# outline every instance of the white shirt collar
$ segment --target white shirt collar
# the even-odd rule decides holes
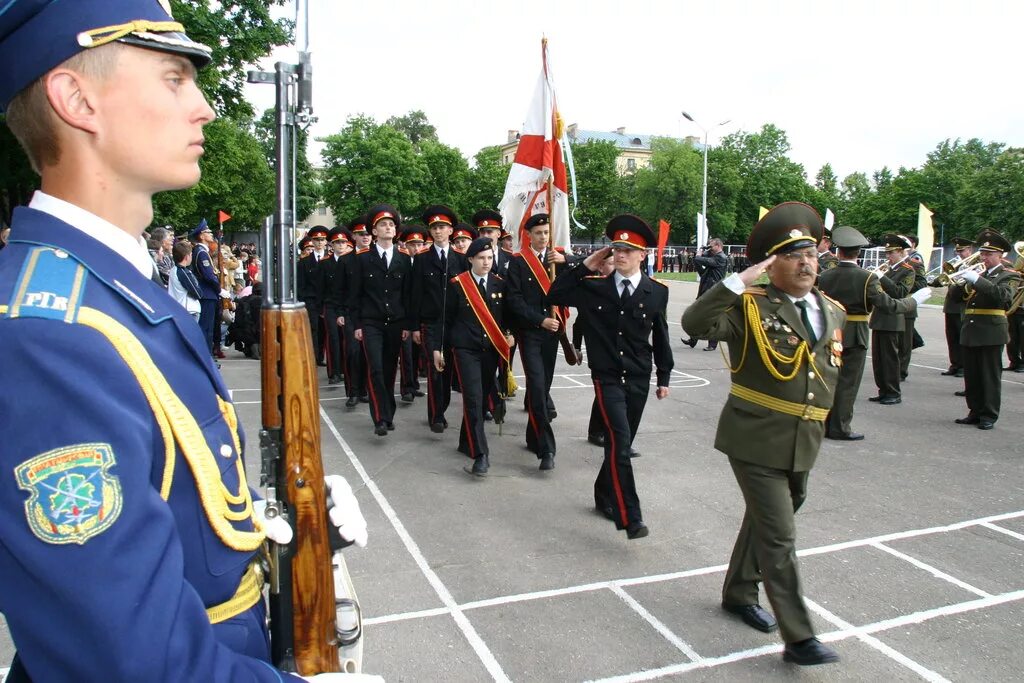
[[[435,244],[434,247],[436,252],[439,259],[447,253],[450,248],[450,244],[442,247]]]
[[[390,258],[393,252],[394,248],[393,242],[391,247],[387,249],[382,248],[379,244],[375,243],[376,249],[380,255],[386,254]]]
[[[796,297],[786,293],[784,294],[795,304],[799,301],[806,301],[810,309],[815,311],[820,310],[820,306],[816,296],[813,295],[813,293],[809,293],[803,297]]]
[[[640,282],[642,273],[639,271],[629,278],[624,277],[616,270],[614,274],[615,278],[616,289],[621,292],[623,280],[629,280],[632,292],[636,291]]]
[[[30,208],[46,213],[66,223],[105,245],[131,264],[146,278],[151,278],[154,270],[154,262],[148,251],[146,243],[141,236],[137,240],[124,230],[80,207],[37,190],[29,204]]]

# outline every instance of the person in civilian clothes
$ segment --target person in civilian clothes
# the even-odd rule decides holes
[[[916,308],[917,302],[926,300],[931,291],[926,288],[913,296],[895,300],[885,293],[876,275],[860,267],[857,262],[861,249],[871,243],[859,232],[850,226],[837,226],[833,232],[831,241],[838,247],[838,265],[819,273],[818,286],[822,293],[843,305],[847,313],[847,322],[842,334],[842,361],[832,409],[826,422],[825,438],[851,441],[864,439],[864,434],[852,432],[851,425],[855,401],[861,383],[869,341],[869,319],[872,314],[899,313]],[[822,261],[819,254],[819,268]]]
[[[366,381],[366,366],[361,344],[354,337],[355,328],[348,311],[349,299],[346,293],[344,322],[343,326],[346,372],[346,408],[354,408],[360,402],[369,404],[369,399]],[[367,228],[367,220],[365,216],[358,216],[350,221],[347,226],[353,240],[353,251],[343,257],[345,261],[346,279],[342,286],[347,288],[356,255],[359,251],[367,249],[372,245],[372,238]]]
[[[904,313],[879,309],[873,313],[868,325],[872,332],[871,340],[873,375],[879,393],[868,400],[886,406],[900,404],[902,400],[900,386],[900,360],[901,346],[906,325]],[[879,281],[886,293],[893,298],[900,299],[908,296],[913,286],[915,277],[913,267],[902,259],[910,244],[900,235],[889,233],[881,237],[890,267]]]
[[[305,304],[310,326],[314,357],[319,367],[324,365],[326,327],[323,323],[323,296],[321,279],[318,267],[319,263],[326,255],[325,245],[328,231],[324,226],[313,226],[306,234],[305,239],[310,251],[299,259],[296,273],[298,298]]]
[[[192,247],[188,241],[179,241],[172,246],[172,255],[175,265],[169,273],[168,292],[198,323],[201,309],[200,303],[202,295],[199,284],[191,270],[190,266],[192,261]]]
[[[407,404],[413,403],[415,397],[424,395],[420,388],[418,368],[420,355],[422,348],[419,344],[415,344],[411,334],[403,340],[399,363],[400,385],[400,394],[402,403]],[[417,257],[424,245],[426,229],[419,225],[405,227],[400,236],[399,248],[407,254],[412,261],[414,270]],[[415,314],[410,310],[409,314],[415,331]]]
[[[558,309],[552,314],[548,293],[550,286],[549,266],[554,265],[557,274],[566,264],[577,260],[567,257],[563,249],[550,247],[550,227],[548,213],[538,213],[530,217],[525,225],[529,241],[515,257],[508,269],[509,291],[509,304],[514,315],[515,337],[519,346],[527,384],[525,402],[528,413],[526,436],[527,448],[535,453],[540,461],[539,469],[547,471],[553,469],[557,443],[552,429],[548,394],[552,383],[560,336],[565,324],[566,311]]]
[[[352,251],[352,239],[345,228],[337,227],[329,231],[328,238],[332,253],[321,260],[317,268],[320,281],[319,288],[322,297],[324,314],[323,319],[326,332],[327,342],[325,354],[328,378],[328,384],[332,385],[341,383],[345,374],[345,342],[343,330],[348,272],[347,262],[344,257]]]
[[[949,361],[949,367],[939,374],[947,376],[963,377],[962,349],[960,342],[960,333],[962,325],[964,308],[967,295],[963,284],[949,282],[943,304],[944,322]],[[973,242],[965,238],[956,237],[952,240],[956,255],[961,259],[966,259],[973,254]]]
[[[428,206],[423,215],[423,221],[427,226],[434,243],[414,261],[411,311],[414,342],[427,350],[434,348],[450,348],[430,336],[440,329],[437,324],[441,319],[448,281],[469,267],[464,255],[453,249],[450,240],[457,217],[451,209],[442,205]],[[427,381],[427,418],[431,431],[441,434],[448,426],[445,416],[451,397],[452,368],[449,357],[445,356],[444,370],[438,371],[432,361],[429,367]]]
[[[154,267],[140,236],[153,219],[153,194],[190,187],[199,182],[204,126],[216,117],[196,84],[196,69],[210,62],[211,49],[190,40],[165,3],[148,0],[6,0],[0,11],[0,108],[44,187],[13,213],[10,241],[0,256],[0,415],[4,416],[0,469],[0,608],[17,652],[4,678],[11,683],[63,681],[249,681],[256,683],[351,681],[334,674],[304,678],[272,667],[262,589],[261,551],[267,538],[288,544],[292,530],[282,517],[266,519],[245,478],[245,438],[228,390],[210,358],[210,344],[189,314],[152,278]],[[61,419],[38,420],[43,405]]]
[[[976,236],[975,243],[986,270],[980,274],[972,270],[965,271],[962,276],[972,288],[966,303],[961,339],[963,348],[965,392],[968,416],[954,420],[959,424],[973,425],[982,430],[991,430],[999,417],[1001,404],[1001,379],[1003,346],[1008,342],[1008,324],[1005,313],[1021,284],[1021,274],[1005,267],[1002,262],[1003,254],[1011,250],[1013,246],[997,231],[987,227]]]
[[[726,276],[728,260],[724,253],[722,239],[712,237],[701,256],[694,256],[693,260],[696,270],[699,275],[699,284],[697,298],[702,296]],[[694,349],[698,341],[697,338],[690,337],[681,341]],[[709,340],[704,351],[711,351],[717,348],[717,340]]]
[[[788,201],[771,209],[752,229],[746,249],[753,264],[740,273],[734,273],[693,303],[682,315],[682,326],[691,335],[728,342],[733,384],[718,424],[714,447],[727,455],[745,504],[745,512],[722,588],[722,608],[757,630],[769,632],[779,629],[784,642],[783,660],[803,666],[838,661],[837,653],[817,639],[802,595],[795,548],[795,513],[805,500],[809,472],[817,457],[842,360],[841,336],[846,317],[841,306],[814,289],[818,263],[816,246],[825,231],[819,215],[810,205]],[[775,617],[758,605],[759,584],[763,583]],[[770,284],[753,285],[766,270]]]
[[[397,210],[387,204],[373,206],[367,213],[367,224],[376,241],[369,249],[356,253],[349,281],[348,311],[355,329],[354,336],[361,345],[366,364],[366,374],[370,400],[370,413],[376,436],[383,436],[395,429],[394,420],[396,406],[394,388],[402,342],[410,333],[410,319],[407,314],[411,299],[412,263],[409,257],[396,247],[394,240],[400,225],[400,216]]]
[[[656,235],[642,219],[629,214],[612,218],[605,229],[612,245],[596,251],[583,261],[573,263],[555,279],[548,296],[551,303],[576,307],[587,316],[587,324],[584,333],[595,394],[605,426],[605,457],[594,485],[595,507],[632,540],[647,536],[649,531],[643,519],[630,458],[630,446],[638,430],[649,394],[652,365],[656,366],[656,396],[660,401],[668,396],[673,362],[666,316],[668,288],[640,272],[646,250],[656,244]],[[609,254],[613,255],[614,275],[601,275],[598,271]]]
[[[437,330],[430,336],[436,346],[430,349],[435,369],[440,372],[445,368],[445,355],[441,343],[450,349],[454,370],[459,377],[463,400],[463,417],[458,450],[475,460],[469,472],[482,477],[488,472],[490,451],[484,428],[485,401],[493,387],[496,373],[502,362],[507,363],[510,345],[514,341],[505,323],[506,295],[505,280],[492,271],[494,248],[493,240],[481,237],[473,241],[465,254],[471,267],[449,281],[443,316],[434,325],[445,327],[444,332]]]

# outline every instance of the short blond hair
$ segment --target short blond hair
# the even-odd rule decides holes
[[[49,71],[15,96],[6,109],[6,123],[23,148],[35,172],[40,175],[44,167],[57,165],[61,154],[56,127],[57,119],[52,109],[47,95],[45,82]],[[79,52],[55,68],[69,69],[88,77],[105,80],[114,72],[121,44],[115,42]]]

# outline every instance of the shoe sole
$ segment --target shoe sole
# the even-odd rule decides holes
[[[641,538],[647,537],[649,534],[649,527],[642,527],[633,534],[632,535],[627,532],[627,536],[628,540],[635,540]]]
[[[784,652],[783,657],[783,661],[801,666],[813,666],[838,662],[840,658],[836,655],[810,661],[806,660],[802,661],[795,657],[789,655]]]

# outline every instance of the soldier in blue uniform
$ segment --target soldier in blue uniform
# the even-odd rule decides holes
[[[195,245],[193,249],[192,268],[200,287],[200,314],[199,323],[212,354],[216,351],[213,347],[215,335],[215,327],[218,322],[218,311],[217,304],[219,300],[221,288],[219,279],[213,266],[209,246],[213,239],[213,234],[204,218],[191,233]]]
[[[152,221],[152,196],[158,192],[189,187],[199,181],[204,127],[215,116],[195,83],[196,68],[209,62],[211,49],[189,40],[162,0],[82,0],[72,3],[38,0],[4,2],[0,16],[0,105],[43,183],[28,207],[15,208],[9,245],[0,255],[0,414],[4,415],[4,445],[0,455],[0,607],[18,651],[8,681],[301,681],[270,666],[259,554],[267,534],[285,542],[279,519],[265,520],[246,481],[243,459],[245,440],[227,389],[212,362],[209,342],[186,311],[152,280],[153,265],[140,234]],[[40,405],[60,419],[38,420]]]

